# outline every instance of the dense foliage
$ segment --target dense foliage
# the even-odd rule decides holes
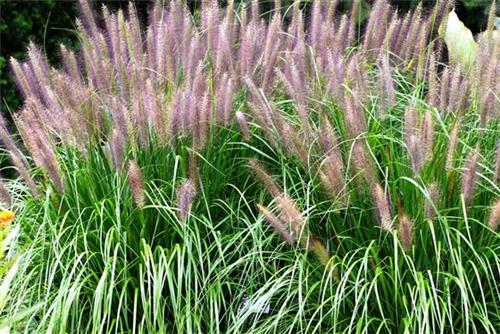
[[[80,45],[77,51],[61,45],[61,67],[48,66],[39,47],[29,43],[27,61],[9,60],[25,102],[14,118],[20,138],[7,132],[4,120],[0,126],[0,138],[22,181],[0,186],[3,204],[12,203],[20,220],[22,244],[26,248],[16,265],[17,275],[10,286],[9,300],[0,309],[4,324],[19,332],[34,333],[220,333],[410,333],[497,332],[500,326],[498,277],[500,270],[498,225],[500,221],[500,48],[490,20],[469,63],[443,62],[446,47],[437,30],[448,31],[451,4],[445,0],[427,11],[421,6],[401,16],[384,0],[378,0],[368,12],[366,26],[360,29],[361,1],[356,1],[346,14],[338,15],[338,1],[315,2],[306,14],[298,2],[288,8],[276,0],[270,20],[263,20],[258,1],[237,10],[231,1],[225,9],[207,0],[197,16],[179,2],[156,2],[144,27],[134,6],[115,12],[103,8],[99,15],[87,1],[81,1],[82,15],[76,22]]]

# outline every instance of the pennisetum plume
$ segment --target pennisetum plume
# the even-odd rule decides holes
[[[293,201],[284,195],[277,195],[275,199],[280,210],[280,219],[286,223],[290,228],[291,234],[296,240],[301,241],[307,236],[304,233],[305,223],[305,219],[300,212]]]
[[[9,133],[7,130],[5,121],[0,113],[0,141],[11,154],[16,155],[22,164],[24,168],[28,168],[28,163],[15,143],[14,139],[13,138]]]
[[[499,183],[500,183],[500,141],[497,145],[495,162],[496,160],[495,167],[494,176],[493,178],[494,182]]]
[[[278,185],[259,162],[255,159],[251,159],[248,163],[249,167],[255,175],[271,194],[272,196],[276,197],[281,195],[282,191]]]
[[[425,145],[421,131],[419,127],[419,118],[415,104],[413,102],[406,107],[404,115],[404,120],[405,142],[410,159],[412,169],[414,174],[417,175],[419,174],[425,162]]]
[[[401,39],[403,52],[402,55],[404,60],[411,61],[414,57],[414,51],[417,46],[418,48],[418,38],[419,34],[426,33],[422,26],[424,23],[421,18],[422,12],[422,3],[419,3],[415,10],[412,13],[410,23],[408,29],[405,33],[401,35]]]
[[[460,127],[461,127],[461,123],[460,119],[457,119],[449,135],[448,143],[448,147],[445,167],[447,171],[449,171],[453,168],[454,164],[454,159],[458,144]]]
[[[244,113],[243,113],[239,111],[235,114],[236,119],[244,140],[247,141],[249,141],[251,137],[247,120]]]
[[[1,178],[0,181],[0,204],[4,205],[6,207],[10,207],[12,204],[12,198],[9,191],[7,189],[5,184]]]
[[[306,224],[307,222],[292,200],[283,195],[280,195],[275,198],[280,212],[276,215],[272,213],[266,208],[261,205],[257,204],[258,209],[263,215],[271,226],[288,244],[293,245],[298,244],[315,254],[322,264],[326,266],[328,264],[330,257],[328,251],[321,241],[310,233],[306,228]]]
[[[11,160],[24,181],[25,181],[32,195],[36,197],[39,196],[39,192],[35,183],[35,182],[32,177],[28,170],[23,164],[18,156],[10,152],[10,156]]]
[[[447,110],[448,101],[449,97],[450,81],[450,70],[447,66],[443,71],[441,78],[439,93],[440,91],[439,101],[440,99],[439,109],[442,113],[443,112]]]
[[[495,231],[497,230],[499,225],[500,225],[500,200],[498,200],[492,205],[489,219],[489,225],[491,229]]]
[[[346,189],[346,185],[343,173],[343,166],[342,162],[338,160],[336,156],[329,154],[325,159],[322,164],[319,172],[320,174],[320,179],[324,187],[328,192],[331,197],[335,200],[343,201],[345,195]]]
[[[464,173],[462,177],[462,182],[461,191],[464,197],[466,205],[469,205],[472,201],[476,188],[477,173],[480,156],[478,149],[473,149],[468,155],[464,167]]]
[[[121,169],[123,165],[125,144],[125,139],[124,139],[122,134],[121,134],[115,129],[113,129],[112,132],[110,143],[111,156],[113,165],[116,170],[120,170]]]
[[[346,186],[344,178],[344,171],[345,169],[341,153],[338,147],[338,140],[337,135],[333,127],[327,118],[325,117],[323,122],[319,130],[319,138],[320,144],[325,153],[325,157],[320,169],[320,178],[327,191],[330,192],[331,196],[336,199],[342,198],[344,194]]]
[[[426,99],[430,106],[436,106],[438,98],[437,93],[438,88],[437,77],[437,72],[436,57],[435,53],[431,53],[429,57],[427,75],[428,87],[427,95]]]
[[[429,197],[428,200],[426,197],[425,208],[425,218],[429,220],[434,220],[436,215],[436,210],[439,206],[439,195],[440,197],[438,184],[435,182],[430,184],[427,188],[427,192]]]
[[[40,148],[41,154],[42,152],[43,165],[48,175],[54,186],[59,193],[62,193],[64,189],[64,182],[60,170],[56,155],[52,146],[47,143],[42,141],[42,139],[38,136],[38,144]]]
[[[462,76],[461,71],[459,66],[457,65],[452,72],[450,84],[448,101],[446,105],[443,109],[444,112],[445,108],[448,113],[457,112],[459,107],[460,96],[465,93],[463,90],[462,80]]]
[[[369,153],[367,147],[365,140],[359,139],[353,143],[351,152],[351,158],[352,172],[353,176],[359,176],[363,178],[370,187],[374,186],[377,182],[377,177],[374,165],[373,164],[372,158]]]
[[[257,208],[271,226],[288,244],[292,245],[295,243],[295,239],[292,236],[287,225],[285,224],[265,207],[257,203]]]
[[[399,237],[404,250],[408,252],[411,248],[413,243],[414,234],[413,227],[413,223],[406,213],[402,213],[399,217]]]
[[[385,55],[381,55],[379,62],[380,72],[379,76],[380,97],[382,100],[385,109],[387,109],[394,105],[396,100],[395,90],[388,59]]]
[[[486,29],[489,33],[493,32],[496,14],[498,12],[498,8],[496,5],[496,0],[493,0],[490,5],[488,16],[487,29]]]
[[[359,97],[352,95],[346,95],[344,99],[345,111],[344,116],[347,133],[349,138],[353,139],[361,134],[366,132],[366,122],[364,112],[362,106],[360,102]]]
[[[434,125],[433,121],[432,114],[428,109],[424,114],[422,123],[421,136],[422,140],[422,144],[424,148],[424,157],[425,161],[429,161],[432,157],[434,142]]]
[[[190,179],[188,179],[182,182],[177,191],[177,204],[178,212],[177,214],[180,221],[185,221],[189,214],[191,210],[192,205],[196,195],[196,190],[194,182]]]
[[[262,87],[264,91],[267,91],[268,86],[270,85],[278,57],[278,55],[281,45],[280,31],[281,27],[281,17],[279,14],[275,14],[268,28],[263,57],[263,66],[262,64],[263,72]]]
[[[373,202],[375,206],[375,211],[376,211],[380,226],[383,230],[390,231],[392,228],[392,221],[391,206],[389,198],[385,193],[383,188],[378,183],[373,186],[371,194]]]
[[[307,243],[307,248],[310,252],[314,253],[323,266],[327,266],[329,263],[330,259],[330,255],[327,249],[323,243],[317,238],[315,236],[311,235]],[[336,279],[338,279],[336,271],[334,270],[333,274]]]
[[[141,169],[135,160],[130,160],[128,165],[127,174],[128,179],[130,188],[133,198],[135,205],[140,208],[144,206],[145,200],[143,184],[142,175]]]
[[[370,54],[374,54],[376,50],[375,49],[380,47],[383,40],[385,34],[385,30],[388,25],[388,20],[387,22],[390,7],[385,0],[377,0],[374,5],[370,13],[366,29],[364,34],[363,45],[364,50]]]

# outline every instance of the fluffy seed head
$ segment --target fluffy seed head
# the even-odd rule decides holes
[[[278,195],[275,199],[280,210],[280,214],[279,216],[280,220],[286,223],[290,228],[293,237],[297,240],[301,240],[304,238],[303,234],[303,230],[305,226],[305,221],[301,213],[298,209],[293,201],[287,197],[282,195]]]
[[[436,61],[436,57],[435,53],[431,53],[429,57],[427,77],[428,78],[429,88],[427,94],[427,101],[431,106],[435,106],[436,105],[437,97],[437,80]]]
[[[480,157],[478,150],[474,148],[468,155],[464,167],[464,173],[462,177],[462,184],[461,191],[464,196],[465,201],[468,206],[471,203],[476,189],[476,185],[478,164]]]
[[[374,186],[377,182],[377,178],[371,157],[367,149],[366,143],[362,140],[356,140],[352,148],[352,171],[355,176],[360,176],[366,181],[369,186]]]
[[[413,243],[413,223],[408,216],[404,213],[400,215],[399,220],[399,237],[404,250],[408,251],[410,250]]]
[[[41,150],[43,158],[43,164],[46,170],[48,175],[54,186],[56,190],[61,194],[64,190],[64,183],[63,178],[60,171],[59,164],[55,155],[53,147],[46,142],[42,142],[39,136],[39,146]]]
[[[381,228],[389,232],[392,228],[392,223],[391,206],[389,198],[385,193],[383,188],[377,183],[372,190],[372,199],[374,203],[376,212],[378,217]]]
[[[311,236],[307,244],[307,249],[316,255],[322,265],[327,266],[327,263],[328,265],[330,259],[330,255],[327,249],[321,241],[313,236]]]
[[[494,27],[494,23],[496,15],[497,10],[498,12],[498,8],[496,5],[496,0],[493,0],[490,5],[488,16],[487,31],[491,33],[493,31]]]
[[[251,159],[248,163],[248,165],[253,172],[259,180],[266,188],[270,192],[272,196],[277,197],[281,195],[282,191],[275,181],[271,177],[260,163],[255,159]]]
[[[180,221],[185,221],[189,214],[190,213],[193,202],[196,195],[196,189],[192,180],[188,179],[183,182],[179,187],[177,193],[177,199],[178,217]]]
[[[500,142],[497,144],[496,157],[495,171],[494,178],[494,182],[499,183],[500,183]]]
[[[410,159],[411,165],[414,175],[419,175],[425,162],[425,155],[424,144],[421,139],[421,137],[417,134],[410,134],[406,136],[406,144]]]
[[[500,225],[500,200],[497,200],[493,205],[491,208],[491,211],[489,219],[489,225],[491,229],[495,231],[497,230],[499,225]]]
[[[426,219],[433,220],[434,220],[436,213],[434,207],[438,208],[439,204],[439,189],[438,184],[434,182],[429,185],[427,189],[429,196],[430,200],[426,200],[425,205],[425,215]],[[432,201],[432,205],[431,202],[429,202]]]
[[[7,189],[2,179],[0,179],[0,203],[7,207],[10,207],[12,203],[12,198],[9,191]]]
[[[257,203],[257,207],[260,212],[271,226],[288,244],[292,245],[296,242],[295,241],[290,232],[287,226],[277,217],[266,208],[263,206]]]
[[[236,119],[244,140],[247,141],[249,141],[251,136],[250,133],[248,123],[246,119],[245,114],[239,111],[235,114]]]
[[[117,170],[121,169],[123,165],[125,141],[122,135],[115,129],[112,130],[112,135],[110,143],[111,155],[113,164],[116,170]]]
[[[440,111],[442,112],[446,111],[448,103],[449,96],[450,82],[451,78],[450,77],[450,71],[448,67],[446,67],[443,72],[442,77],[441,75],[440,92]]]
[[[431,159],[433,150],[434,140],[434,125],[433,121],[432,114],[428,109],[424,115],[422,126],[421,134],[422,142],[424,149],[425,160],[427,161]]]
[[[97,33],[97,27],[95,21],[93,9],[90,2],[85,0],[78,0],[78,1],[84,21],[87,32],[90,36],[95,36]]]
[[[11,152],[10,153],[10,157],[14,165],[21,176],[28,186],[32,195],[38,198],[39,194],[39,193],[36,185],[32,177],[27,169],[21,161],[21,159],[15,154]]]
[[[129,163],[127,173],[130,189],[131,190],[134,202],[139,208],[143,207],[145,201],[143,185],[141,169],[140,168],[135,160],[130,160]]]
[[[380,73],[379,82],[380,92],[380,96],[386,109],[395,104],[396,100],[395,90],[388,58],[383,55],[379,61]]]
[[[446,162],[446,170],[449,171],[453,168],[454,164],[454,158],[458,143],[459,135],[460,128],[461,124],[460,120],[457,120],[454,125],[450,133],[448,143],[448,148]]]
[[[346,94],[344,101],[346,110],[344,115],[345,119],[346,128],[349,136],[352,139],[365,132],[366,132],[366,122],[363,109],[360,102],[358,97],[354,96],[347,96]]]

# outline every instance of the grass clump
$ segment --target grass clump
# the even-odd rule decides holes
[[[377,1],[359,39],[356,22],[359,7],[356,1],[349,16],[334,19],[335,5],[315,2],[307,21],[297,2],[287,13],[277,10],[269,23],[260,19],[258,1],[249,8],[235,9],[230,1],[224,16],[215,2],[206,2],[198,23],[178,1],[164,8],[159,1],[152,9],[149,25],[142,31],[132,4],[127,13],[102,10],[102,21],[98,20],[87,2],[82,2],[82,19],[76,22],[81,39],[80,62],[73,52],[61,46],[63,68],[50,68],[34,45],[30,45],[28,62],[11,61],[26,103],[16,118],[19,134],[30,156],[26,157],[2,124],[1,138],[30,193],[23,202],[21,232],[27,248],[12,287],[9,305],[1,311],[8,325],[21,332],[131,333],[249,333],[496,332],[500,324],[499,309],[498,174],[498,49],[493,41],[483,38],[473,69],[464,72],[459,65],[443,62],[441,41],[435,38],[437,25],[446,20],[447,9],[440,4],[428,16],[420,7],[402,18],[384,1]]]

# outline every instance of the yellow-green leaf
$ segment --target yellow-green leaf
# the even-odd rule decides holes
[[[463,69],[468,70],[474,62],[478,49],[478,45],[474,39],[471,31],[466,27],[453,10],[448,15],[439,28],[439,34],[444,40],[448,49],[450,60],[452,62],[460,64]]]

